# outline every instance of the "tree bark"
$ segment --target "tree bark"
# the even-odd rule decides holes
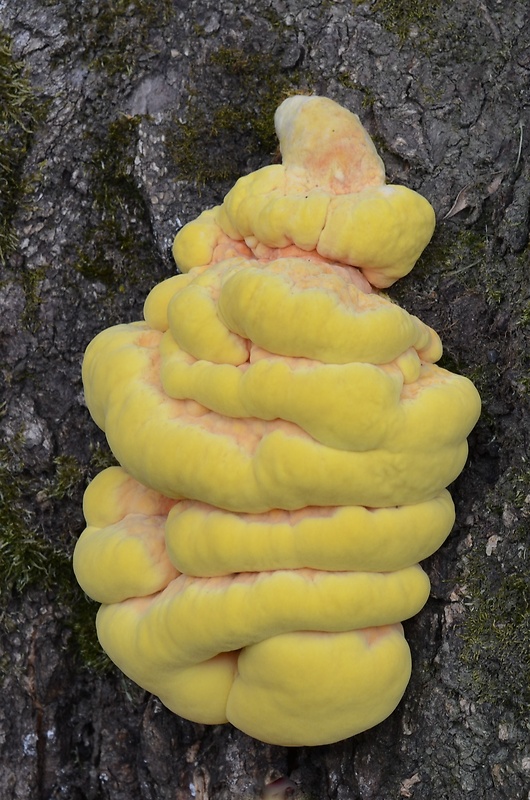
[[[526,1],[466,0],[458,4],[347,0],[251,0],[244,4],[206,0],[97,0],[0,0],[0,131],[0,349],[0,547],[1,601],[0,797],[21,800],[215,800],[272,797],[276,778],[277,797],[353,800],[501,798],[524,800],[530,784],[530,576],[527,553],[530,510],[530,471],[528,466],[530,281],[528,277],[530,12]],[[141,318],[143,301],[151,287],[175,271],[169,248],[179,227],[221,200],[237,178],[278,158],[271,117],[279,101],[296,92],[324,94],[359,114],[383,157],[389,180],[419,191],[434,205],[438,221],[436,235],[411,275],[390,290],[389,295],[440,333],[445,349],[442,364],[473,379],[482,395],[483,415],[471,437],[468,465],[452,489],[458,518],[449,540],[425,565],[433,587],[424,611],[405,624],[413,658],[413,675],[403,701],[389,719],[359,736],[322,748],[279,748],[260,743],[229,726],[205,727],[181,720],[115,670],[101,655],[94,634],[95,606],[76,587],[69,560],[83,526],[82,493],[88,481],[112,459],[84,404],[79,368],[86,344],[104,327]]]

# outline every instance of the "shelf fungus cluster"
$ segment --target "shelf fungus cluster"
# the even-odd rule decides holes
[[[428,201],[405,187],[385,184],[384,166],[357,117],[325,97],[294,96],[281,103],[275,118],[283,161],[241,178],[218,207],[206,211],[179,231],[173,247],[179,273],[155,287],[145,302],[145,321],[119,325],[99,334],[87,348],[83,369],[87,405],[120,465],[103,471],[87,488],[84,507],[87,526],[76,547],[73,565],[82,588],[101,604],[96,623],[102,646],[122,671],[179,715],[206,725],[230,722],[253,737],[278,745],[316,745],[338,741],[375,725],[389,715],[400,701],[410,676],[411,662],[401,623],[421,610],[429,595],[429,581],[418,562],[435,552],[450,532],[455,510],[446,487],[458,476],[467,458],[466,438],[479,416],[480,400],[472,383],[435,365],[443,350],[437,333],[378,291],[409,272],[433,233],[435,216]]]

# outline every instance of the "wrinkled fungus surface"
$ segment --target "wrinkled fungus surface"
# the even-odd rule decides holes
[[[177,713],[199,723],[231,723],[260,740],[281,745],[317,745],[336,741],[376,725],[393,711],[405,690],[412,665],[400,622],[419,612],[429,595],[429,580],[417,562],[433,553],[450,533],[455,512],[447,487],[463,469],[467,454],[466,438],[478,418],[481,403],[472,383],[437,366],[442,346],[435,331],[376,291],[409,272],[433,233],[434,215],[429,202],[406,187],[386,185],[383,164],[357,117],[327,98],[299,96],[286,99],[275,113],[283,162],[239,179],[220,207],[209,209],[178,232],[173,250],[180,272],[154,288],[145,303],[145,321],[116,326],[99,334],[87,348],[83,369],[86,402],[121,465],[103,471],[87,488],[84,507],[87,526],[76,547],[73,565],[82,588],[102,604],[96,623],[101,644],[120,669]]]

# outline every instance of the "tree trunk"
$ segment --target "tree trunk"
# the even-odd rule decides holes
[[[251,0],[243,4],[205,0],[80,0],[0,0],[0,260],[0,434],[0,548],[1,600],[0,798],[23,800],[165,800],[281,797],[339,800],[528,799],[530,782],[530,576],[527,554],[530,484],[528,463],[530,280],[528,276],[530,12],[526,1],[465,0],[453,4],[374,0]],[[82,527],[82,494],[90,478],[113,460],[83,401],[80,366],[85,345],[104,327],[141,318],[144,299],[151,287],[175,271],[169,247],[179,227],[222,199],[238,177],[277,159],[272,115],[282,98],[299,92],[327,95],[358,114],[383,156],[389,180],[419,191],[434,205],[438,221],[435,236],[411,275],[389,290],[390,296],[439,332],[444,344],[443,366],[471,377],[482,395],[483,414],[471,437],[468,465],[452,489],[458,518],[448,542],[424,565],[432,584],[430,600],[419,615],[405,624],[413,659],[413,676],[399,708],[379,726],[337,744],[311,748],[265,746],[228,725],[209,727],[183,721],[121,675],[102,655],[93,632],[96,608],[76,585],[69,561]]]

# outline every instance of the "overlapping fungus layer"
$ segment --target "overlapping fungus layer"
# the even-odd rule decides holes
[[[280,745],[313,745],[337,741],[377,724],[395,709],[410,678],[410,655],[400,623],[422,609],[430,584],[418,562],[434,552],[452,529],[455,510],[446,488],[462,470],[467,456],[466,438],[479,415],[479,398],[470,381],[436,366],[442,348],[436,332],[376,291],[409,271],[431,236],[435,218],[428,202],[408,188],[385,186],[383,165],[356,116],[323,97],[293,97],[282,103],[275,117],[284,162],[239,180],[220,206],[205,212],[177,235],[173,253],[182,272],[154,288],[145,303],[145,320],[104,330],[88,347],[83,367],[86,402],[95,421],[104,430],[120,466],[103,471],[87,488],[84,509],[87,525],[76,547],[73,566],[85,592],[102,603],[97,622],[101,645],[124,672],[177,713],[200,723],[230,722],[258,739]]]

